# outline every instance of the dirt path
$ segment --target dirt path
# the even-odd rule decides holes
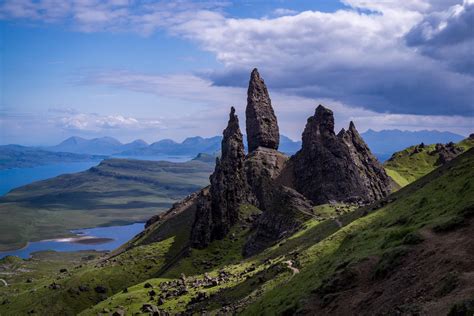
[[[298,268],[294,267],[293,264],[292,260],[288,260],[288,261],[283,262],[286,263],[288,268],[292,270],[293,271],[293,275],[294,275],[300,272]]]
[[[4,279],[0,279],[0,283],[3,283],[5,285],[3,286],[8,286],[8,284]]]

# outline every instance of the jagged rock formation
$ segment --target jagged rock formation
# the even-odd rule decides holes
[[[334,131],[334,119],[333,112],[319,104],[314,115],[308,119],[303,135],[302,149],[292,157],[292,164],[294,175],[294,185],[296,190],[317,204],[323,204],[331,201],[362,202],[369,202],[389,194],[389,182],[384,170],[380,167],[359,135],[352,124],[348,131],[342,131],[338,137]]]
[[[459,154],[463,152],[462,148],[458,147],[452,142],[449,143],[444,145],[445,144],[436,144],[435,146],[435,150],[429,154],[432,154],[430,155],[439,154],[439,157],[435,165],[437,166],[442,165],[458,156]]]
[[[365,187],[368,188],[368,199],[372,201],[380,199],[388,195],[394,186],[394,184],[390,177],[386,173],[384,168],[371,152],[370,150],[358,132],[353,122],[351,121],[348,130],[341,130],[338,136],[346,145],[349,149],[352,160],[358,169],[359,175],[362,180]]]
[[[271,189],[274,184],[274,179],[278,177],[288,159],[288,157],[276,150],[260,147],[252,152],[246,157],[245,164],[245,168],[247,180],[252,193],[252,195],[248,201],[261,209],[265,209],[265,202],[270,199],[266,196],[271,193]]]
[[[232,106],[227,128],[223,131],[222,150],[221,159],[217,158],[215,170],[210,179],[211,184],[209,191],[209,195],[201,198],[197,208],[197,213],[193,234],[194,246],[201,247],[207,245],[211,240],[224,238],[231,226],[235,224],[238,218],[238,210],[241,203],[246,197],[248,191],[245,177],[244,166],[244,161],[245,155],[242,134],[240,130],[237,116],[235,114],[235,110]]]
[[[217,161],[214,173],[210,177],[211,184],[208,190],[201,191],[197,199],[195,220],[191,236],[191,246],[198,248],[205,247],[214,240],[224,238],[238,221],[241,204],[250,204],[260,209],[261,215],[254,223],[248,240],[243,249],[244,255],[252,255],[300,228],[302,223],[312,216],[313,203],[322,204],[330,201],[365,202],[377,200],[388,195],[391,187],[391,181],[380,164],[363,141],[352,122],[348,130],[342,130],[337,136],[334,132],[334,119],[333,112],[320,105],[316,110],[315,115],[309,118],[303,136],[302,149],[290,159],[278,151],[279,133],[277,122],[266,86],[255,68],[249,82],[246,116],[249,154],[245,156],[243,142],[238,120],[233,107],[231,111],[229,121],[222,140],[222,156]]]
[[[274,113],[266,86],[263,80],[260,76],[257,69],[254,69],[251,74],[248,90],[246,113],[246,127],[249,152],[253,151],[259,147],[264,147],[272,149],[278,149],[279,143],[279,130],[276,117]]]

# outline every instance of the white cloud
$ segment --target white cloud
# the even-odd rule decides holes
[[[292,16],[286,16],[270,19],[247,19],[225,18],[222,14],[204,21],[193,20],[171,27],[173,32],[196,41],[206,50],[212,52],[227,68],[210,76],[216,84],[225,86],[234,85],[245,86],[248,71],[256,66],[263,72],[271,86],[283,92],[309,97],[331,98],[380,112],[447,115],[472,115],[472,107],[474,78],[471,73],[460,74],[447,68],[441,61],[426,57],[410,47],[406,46],[404,36],[423,19],[431,7],[428,1],[417,1],[398,5],[399,1],[346,1],[355,7],[364,7],[380,11],[374,14],[361,13],[355,10],[342,10],[330,13],[308,11]]]
[[[198,103],[202,105],[195,110],[161,118],[166,124],[166,129],[175,137],[184,137],[192,135],[212,136],[220,134],[226,123],[229,109],[231,105],[235,106],[240,118],[241,129],[245,130],[246,87],[236,87],[214,86],[211,81],[194,75],[173,75],[165,76],[148,74],[116,72],[102,73],[90,73],[83,83],[94,84],[102,84],[113,87],[152,94],[157,96],[178,99],[184,99],[194,104]],[[336,125],[338,129],[348,126],[350,120],[354,121],[361,132],[370,128],[376,130],[396,128],[411,130],[437,129],[443,131],[451,131],[466,135],[470,133],[474,122],[473,117],[399,114],[380,113],[357,106],[326,98],[312,98],[286,94],[274,90],[270,88],[270,94],[282,133],[295,139],[299,139],[309,116],[314,114],[314,110],[318,104],[323,104],[334,111],[336,118]]]
[[[290,9],[284,8],[278,8],[273,11],[273,15],[278,16],[280,16],[293,15],[298,13],[298,11]]]
[[[329,13],[310,11],[298,13],[279,11],[276,18],[231,18],[222,11],[227,3],[219,2],[166,1],[143,2],[82,0],[68,1],[48,1],[6,0],[0,7],[0,19],[29,19],[48,22],[69,20],[79,31],[128,31],[148,35],[159,29],[165,29],[174,35],[195,41],[203,49],[213,53],[224,66],[223,70],[200,77],[186,74],[156,75],[122,72],[105,72],[91,74],[83,79],[83,83],[107,85],[197,103],[202,107],[191,113],[177,113],[176,117],[168,117],[163,120],[178,133],[216,135],[224,126],[229,105],[235,105],[242,112],[245,102],[245,92],[249,71],[256,65],[267,80],[283,131],[297,139],[308,116],[313,114],[314,107],[321,102],[334,109],[342,125],[352,118],[361,130],[368,128],[447,129],[467,134],[473,126],[474,74],[468,67],[460,74],[460,62],[469,54],[470,42],[462,41],[453,50],[447,45],[433,45],[464,18],[473,1],[447,0],[417,0],[409,1],[387,0],[343,0],[351,8]],[[125,117],[102,119],[77,114],[68,117],[63,124],[78,128],[112,129],[116,126],[136,126]],[[450,39],[458,37],[449,34]],[[139,125],[144,123],[137,119]]]
[[[135,130],[139,129],[156,128],[161,128],[163,126],[160,120],[152,119],[138,119],[131,117],[127,117],[120,115],[101,115],[93,113],[76,113],[64,113],[60,116],[50,118],[50,121],[60,128],[68,130],[87,131],[95,131],[95,132],[113,129]]]

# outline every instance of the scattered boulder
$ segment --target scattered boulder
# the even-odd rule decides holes
[[[105,286],[99,285],[94,288],[94,289],[96,293],[103,294],[107,293],[107,288]]]
[[[52,283],[48,286],[48,287],[53,290],[61,289],[61,285],[54,282]]]
[[[115,310],[112,314],[112,316],[125,316],[126,314],[125,310],[121,309],[119,309]]]

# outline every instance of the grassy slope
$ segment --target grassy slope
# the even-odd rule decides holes
[[[396,200],[379,210],[357,220],[344,227],[328,238],[309,247],[299,258],[302,268],[300,273],[286,283],[282,283],[277,289],[267,292],[264,296],[249,307],[244,314],[252,315],[259,314],[274,314],[292,310],[296,310],[313,289],[317,289],[325,278],[329,277],[339,265],[359,261],[372,256],[380,256],[403,244],[403,240],[408,234],[418,231],[427,226],[432,226],[452,221],[468,210],[474,208],[474,151],[472,150],[457,158],[455,162],[449,164],[401,190],[393,196]]]
[[[149,244],[143,243],[138,239],[134,248],[110,258],[106,256],[101,257],[84,264],[74,266],[67,275],[61,275],[59,280],[57,270],[44,274],[42,270],[31,265],[25,266],[29,271],[27,275],[18,270],[18,275],[5,275],[4,279],[10,284],[9,288],[0,288],[0,315],[22,315],[33,309],[40,315],[75,315],[80,311],[101,301],[109,296],[119,292],[128,287],[158,275],[174,254],[178,253],[184,245],[182,241],[187,239],[195,213],[191,213],[180,217],[175,217],[165,223],[166,232],[160,235],[161,241]],[[107,292],[103,294],[93,291],[98,285],[107,288]],[[24,280],[29,276],[34,277],[35,281],[33,285],[26,285]],[[48,287],[53,282],[59,283],[61,289],[52,290]],[[79,291],[79,286],[87,286],[89,290],[83,292]],[[10,303],[2,305],[1,302],[7,298]],[[32,260],[23,260],[17,259],[21,262],[29,262]],[[155,223],[155,229],[162,223]],[[31,292],[32,286],[37,290]],[[0,260],[0,271],[2,265]]]
[[[431,145],[427,145],[417,153],[412,154],[416,146],[409,147],[402,151],[397,152],[393,154],[392,158],[385,162],[384,166],[389,176],[398,184],[402,187],[416,180],[434,170],[437,166],[435,165],[438,160],[439,156],[438,154],[430,154],[435,148],[435,144]],[[456,145],[462,148],[466,151],[474,146],[474,139],[467,138]]]
[[[143,303],[151,302],[156,305],[156,296],[152,299],[148,293],[150,289],[144,286],[147,282],[153,285],[159,296],[161,283],[179,278],[181,273],[196,279],[203,279],[206,271],[212,276],[216,276],[223,270],[231,274],[230,279],[216,286],[192,288],[184,295],[166,299],[161,308],[176,312],[186,310],[187,305],[198,292],[204,292],[211,296],[202,307],[215,312],[224,305],[232,305],[240,312],[247,315],[272,315],[286,313],[292,313],[305,304],[305,299],[322,284],[323,280],[331,276],[337,268],[350,262],[358,262],[369,257],[382,257],[384,253],[391,253],[404,244],[404,239],[407,235],[415,233],[421,229],[452,221],[474,206],[474,150],[459,157],[455,161],[397,192],[391,198],[392,202],[386,205],[369,209],[361,209],[343,214],[338,219],[343,228],[332,218],[338,212],[330,212],[326,207],[316,213],[320,215],[307,222],[305,229],[256,256],[245,259],[241,257],[240,250],[247,232],[236,227],[234,233],[237,239],[233,240],[229,237],[221,241],[216,241],[206,250],[192,250],[191,254],[158,278],[148,280],[131,288],[129,292],[118,294],[83,312],[82,315],[95,315],[105,309],[113,310],[122,305],[129,313],[138,312]],[[291,259],[300,272],[294,275],[284,262]],[[212,266],[200,265],[201,260],[213,262]]]
[[[156,214],[169,208],[172,203],[208,184],[208,177],[213,168],[212,164],[195,161],[183,163],[158,162],[120,159],[104,160],[100,165],[80,173],[64,175],[38,182],[16,189],[0,199],[0,250],[19,248],[28,241],[67,236],[69,229],[128,223],[145,220]]]
[[[382,201],[377,205],[352,211],[342,205],[316,207],[314,218],[307,222],[304,229],[253,257],[245,258],[241,257],[241,250],[249,231],[248,225],[236,225],[225,239],[214,242],[204,250],[193,250],[168,269],[163,270],[170,253],[176,253],[183,245],[183,241],[176,243],[177,236],[189,233],[181,226],[182,221],[176,221],[176,230],[168,227],[169,235],[162,236],[161,241],[135,247],[97,266],[87,265],[74,271],[71,276],[61,281],[64,289],[60,290],[40,289],[34,293],[15,290],[19,285],[13,284],[8,293],[10,304],[0,305],[0,314],[17,315],[33,308],[38,311],[67,314],[72,314],[82,311],[81,315],[95,315],[122,307],[130,314],[137,313],[145,302],[158,305],[157,298],[161,293],[160,284],[166,281],[177,280],[183,272],[189,281],[204,279],[206,271],[212,278],[224,271],[231,275],[214,287],[188,286],[189,292],[183,295],[168,297],[160,308],[175,312],[186,310],[199,291],[207,294],[207,301],[193,305],[198,310],[202,307],[216,313],[223,305],[235,307],[238,312],[249,315],[293,313],[303,307],[312,290],[316,289],[341,266],[373,257],[379,258],[398,249],[412,247],[404,244],[407,236],[427,227],[454,222],[464,215],[467,209],[472,211],[474,204],[474,149],[426,176],[400,190],[389,198],[389,203]],[[76,294],[70,292],[81,284],[94,285],[103,284],[109,289],[107,298],[92,292]],[[242,210],[242,224],[249,213],[258,212],[255,208],[244,206]],[[295,274],[288,268],[287,260],[292,260],[299,273]],[[151,284],[157,295],[150,297],[147,282]],[[127,293],[120,290],[129,285]]]

